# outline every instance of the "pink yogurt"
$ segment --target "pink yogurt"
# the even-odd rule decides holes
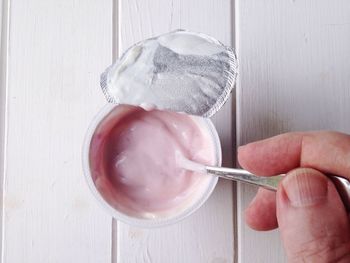
[[[171,217],[182,213],[191,206],[198,202],[198,198],[208,191],[208,186],[213,184],[213,177],[185,170],[179,166],[176,156],[180,154],[190,160],[208,165],[216,165],[218,161],[218,146],[207,126],[203,125],[205,119],[184,114],[166,111],[154,110],[147,111],[139,107],[123,105],[113,106],[96,127],[91,138],[88,156],[91,177],[95,187],[104,200],[114,209],[128,217],[145,219]]]

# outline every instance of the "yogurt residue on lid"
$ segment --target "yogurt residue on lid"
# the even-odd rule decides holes
[[[132,46],[112,65],[101,75],[101,87],[109,103],[126,104],[138,106],[143,103],[155,106],[159,109],[164,109],[206,117],[214,115],[222,106],[229,96],[233,87],[237,73],[236,59],[233,50],[208,35],[181,30],[177,30],[160,36],[144,40]]]

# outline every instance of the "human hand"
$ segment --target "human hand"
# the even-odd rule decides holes
[[[350,179],[350,135],[343,134],[336,132],[307,132],[303,133],[290,133],[284,134],[240,147],[238,151],[238,159],[241,166],[254,174],[266,176],[287,173],[286,177],[281,182],[276,193],[261,188],[245,212],[246,223],[255,230],[271,230],[279,226],[282,240],[289,262],[350,262],[350,225],[349,216],[333,184],[323,173],[329,173],[345,177]]]

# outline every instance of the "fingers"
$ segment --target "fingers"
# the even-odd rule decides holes
[[[238,160],[242,167],[258,175],[273,175],[287,172],[295,168],[302,167],[312,167],[326,173],[331,173],[350,178],[350,136],[335,132],[307,132],[303,133],[289,133],[277,136],[261,141],[253,143],[240,147],[238,153]],[[267,197],[268,194],[262,194],[260,190],[254,201],[247,209],[245,213],[245,218],[248,225],[257,230],[266,230],[273,229],[277,224],[277,220],[274,215],[275,209],[275,201],[271,194]]]
[[[299,161],[301,137],[301,133],[290,133],[288,136],[282,135],[261,141],[253,143],[240,147],[238,153],[238,161],[243,168],[250,171],[255,174],[260,175],[273,175],[287,172],[299,165]],[[276,212],[276,207],[275,194],[270,191],[262,189],[259,189],[258,193],[245,212],[245,221],[250,227],[256,230],[271,230],[278,227]]]
[[[331,173],[339,175],[350,178],[350,136],[336,132],[319,132],[315,133],[309,133],[303,136],[302,143],[301,157],[300,158],[301,167],[311,167],[326,173]]]
[[[350,178],[350,136],[348,135],[335,132],[323,132],[288,133],[270,138],[265,140],[253,143],[240,147],[238,153],[238,160],[242,167],[258,175],[271,175],[288,172],[294,168],[301,167],[311,167],[327,173],[331,173]]]
[[[350,231],[347,214],[333,184],[324,175],[317,171],[312,169],[299,168],[287,174],[286,178],[281,183],[277,192],[277,216],[281,234],[289,262],[350,262]]]
[[[271,230],[277,228],[278,226],[276,215],[276,193],[262,188],[259,188],[258,192],[256,196],[248,207],[245,212],[245,220],[248,225],[252,228],[256,230],[261,231]]]
[[[303,135],[302,133],[287,133],[267,139],[242,146],[238,148],[238,161],[243,168],[257,175],[274,175],[287,172],[294,168],[298,167],[300,163],[301,146]]]

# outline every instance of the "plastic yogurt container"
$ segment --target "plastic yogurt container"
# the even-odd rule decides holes
[[[195,185],[188,189],[188,196],[177,203],[172,207],[155,211],[134,211],[127,206],[122,206],[126,201],[121,197],[115,199],[108,186],[101,186],[99,179],[100,171],[96,171],[96,167],[100,165],[101,159],[96,157],[96,153],[103,156],[103,149],[104,145],[109,144],[108,139],[104,143],[104,138],[100,136],[107,124],[111,122],[111,119],[116,118],[120,115],[126,112],[117,105],[111,104],[107,104],[94,118],[89,127],[84,141],[82,158],[85,177],[89,187],[94,196],[102,207],[106,209],[114,218],[130,225],[148,228],[163,226],[175,223],[187,217],[201,207],[209,197],[214,189],[218,180],[218,177],[201,174]],[[198,127],[208,143],[211,153],[212,165],[220,166],[222,160],[220,141],[216,130],[210,119],[193,116],[189,116]]]

